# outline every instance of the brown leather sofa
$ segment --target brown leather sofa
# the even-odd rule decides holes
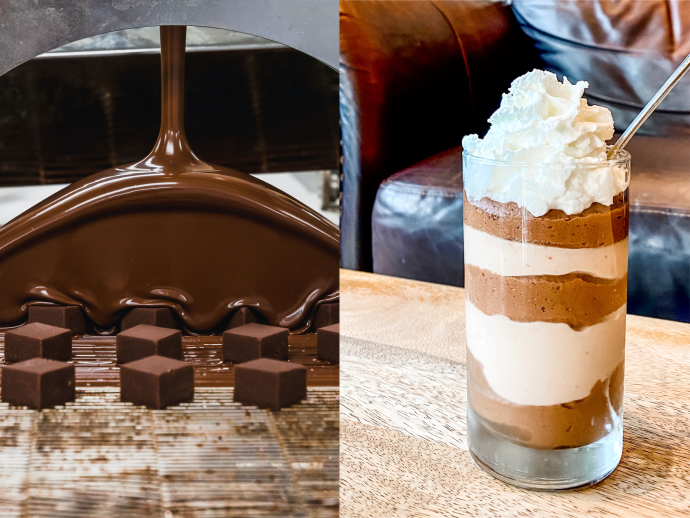
[[[340,2],[340,95],[343,148],[343,192],[341,226],[341,261],[344,268],[372,270],[371,215],[377,189],[383,180],[404,168],[436,153],[459,144],[464,134],[487,130],[486,120],[512,79],[538,65],[538,56],[507,7],[496,2],[454,1],[352,1]]]
[[[461,137],[469,133],[485,134],[487,117],[499,106],[501,96],[514,78],[536,67],[551,70],[574,81],[587,79],[589,103],[607,106],[612,111],[618,132],[622,131],[690,50],[690,1],[514,0],[513,5],[484,1],[341,1],[341,114],[343,138],[343,203],[341,243],[343,267],[463,286]],[[630,239],[629,312],[690,322],[690,75],[682,81],[627,147],[633,157]]]

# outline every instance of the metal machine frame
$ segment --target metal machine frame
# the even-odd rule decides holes
[[[41,0],[0,0],[0,75],[33,58],[55,48],[88,37],[123,29],[164,25],[182,25],[218,28],[250,34],[278,42],[303,52],[337,70],[338,64],[338,0],[157,0]]]

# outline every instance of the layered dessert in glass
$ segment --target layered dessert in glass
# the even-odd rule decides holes
[[[516,79],[489,121],[492,125],[483,140],[474,134],[463,138],[464,226],[468,388],[468,420],[470,451],[480,465],[500,478],[525,487],[556,489],[594,483],[610,473],[617,465],[621,453],[628,238],[628,193],[630,155],[622,150],[608,160],[606,141],[613,136],[613,119],[608,109],[588,105],[583,95],[587,82],[560,82],[553,73],[536,70]]]

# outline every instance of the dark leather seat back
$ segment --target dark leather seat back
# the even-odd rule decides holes
[[[466,133],[486,132],[488,116],[499,106],[501,96],[514,78],[531,69],[538,63],[534,49],[517,24],[509,6],[491,1],[354,1],[340,2],[340,95],[343,144],[343,192],[341,226],[341,263],[346,268],[371,270],[371,212],[378,187],[386,177],[427,157],[459,144]]]
[[[528,1],[514,0],[513,10],[523,30],[533,41],[544,61],[545,68],[573,80],[587,80],[591,86],[585,92],[590,102],[611,109],[618,132],[624,130],[659,88],[690,52],[690,2],[683,0],[623,0],[615,1],[593,0],[589,1],[567,0]],[[643,135],[664,136],[690,136],[690,76],[685,76],[638,132]]]

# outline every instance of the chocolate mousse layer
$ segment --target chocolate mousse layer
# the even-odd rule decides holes
[[[626,238],[628,234],[629,206],[627,192],[618,193],[610,206],[595,203],[579,214],[569,215],[562,210],[552,209],[542,216],[536,217],[513,202],[502,203],[486,198],[477,201],[469,202],[464,192],[464,224],[476,229],[507,240],[529,242],[541,245],[563,248],[594,248],[611,245]]]
[[[467,366],[470,376],[468,386],[468,401],[473,412],[482,420],[485,425],[511,442],[527,447],[538,449],[560,449],[581,447],[597,441],[608,435],[615,425],[613,412],[616,420],[620,419],[622,408],[624,363],[620,363],[608,379],[595,383],[588,396],[580,400],[547,406],[518,405],[505,400],[493,392],[485,379],[481,365],[467,350]]]
[[[537,322],[564,323],[576,330],[599,323],[627,302],[627,274],[619,279],[604,279],[578,273],[556,276],[549,275],[510,277],[502,276],[476,266],[465,264],[465,283],[468,297],[474,306],[487,315],[502,314],[514,321],[525,322]]]

